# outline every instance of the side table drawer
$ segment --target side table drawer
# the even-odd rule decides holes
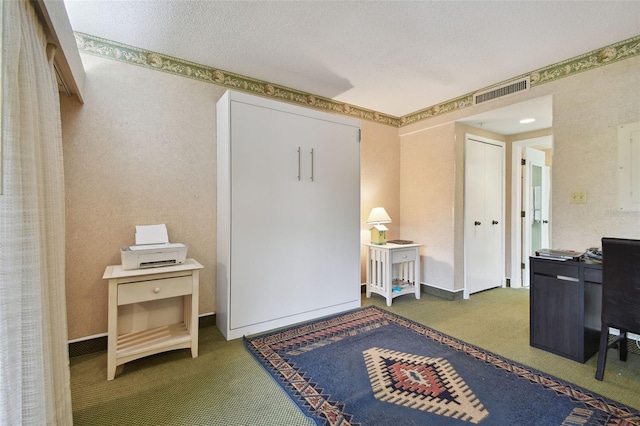
[[[136,282],[118,285],[118,305],[122,305],[185,295],[192,293],[192,276],[184,276],[182,277],[168,278],[160,280]]]
[[[394,250],[392,253],[392,263],[399,263],[412,261],[416,261],[416,250],[412,249],[407,249],[405,250]]]

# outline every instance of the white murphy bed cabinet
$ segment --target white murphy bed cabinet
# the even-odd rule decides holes
[[[217,103],[217,260],[216,321],[225,338],[229,340],[360,307],[360,124],[357,120],[228,90]]]

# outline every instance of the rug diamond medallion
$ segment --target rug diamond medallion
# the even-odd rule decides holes
[[[362,352],[375,398],[379,400],[415,409],[474,423],[478,423],[489,414],[482,404],[456,372],[449,362],[442,358],[432,358],[373,347]]]

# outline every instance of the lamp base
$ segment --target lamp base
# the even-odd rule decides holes
[[[371,243],[377,245],[385,245],[386,243],[386,231],[382,231],[377,229],[374,227],[375,228],[371,228]]]

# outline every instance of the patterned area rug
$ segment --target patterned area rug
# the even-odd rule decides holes
[[[501,425],[640,425],[640,412],[496,355],[376,307],[367,307],[285,330],[244,339],[246,347],[285,390],[305,414],[313,418],[318,425],[455,425],[468,424]]]

